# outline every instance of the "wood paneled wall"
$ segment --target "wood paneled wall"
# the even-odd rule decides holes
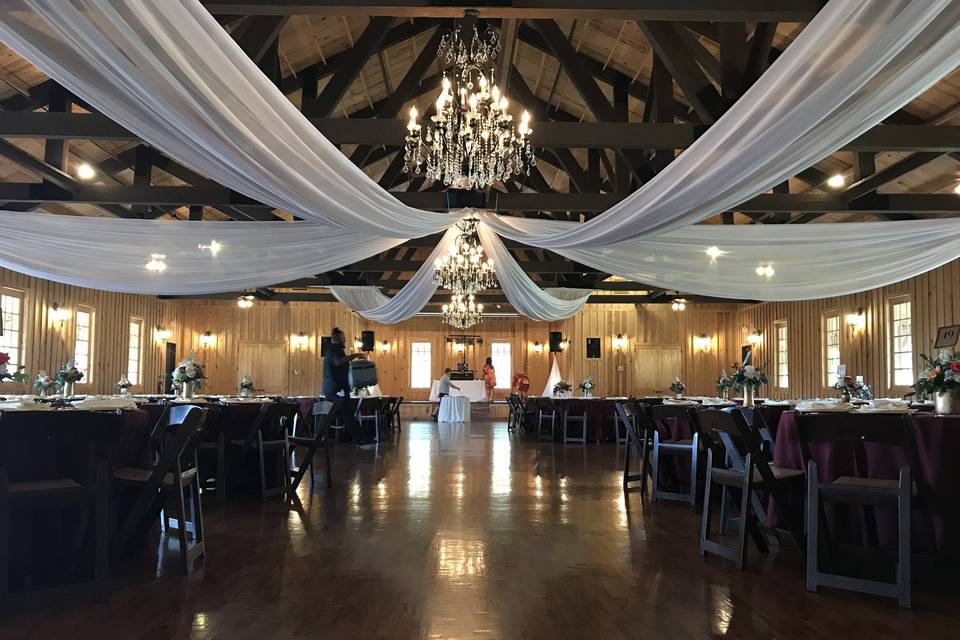
[[[829,312],[839,312],[841,321],[841,362],[846,365],[848,375],[862,375],[877,395],[899,396],[908,391],[906,387],[895,387],[890,384],[890,357],[889,353],[890,305],[892,300],[912,302],[912,330],[915,374],[921,370],[919,353],[932,353],[938,327],[960,323],[960,261],[954,261],[933,271],[889,286],[852,295],[809,301],[764,303],[743,308],[736,316],[735,333],[745,345],[747,333],[760,328],[763,340],[756,349],[756,361],[765,364],[772,374],[774,361],[775,337],[774,328],[776,321],[785,321],[787,325],[789,349],[789,387],[785,389],[770,388],[769,393],[776,397],[795,397],[834,396],[837,392],[824,386],[825,370],[823,348],[822,318]],[[861,308],[865,311],[865,325],[862,331],[855,331],[848,325],[846,316],[857,312]]]
[[[377,363],[381,389],[388,394],[402,394],[409,399],[427,399],[429,389],[410,389],[410,352],[413,341],[431,343],[433,378],[438,377],[446,366],[454,367],[461,357],[445,339],[454,332],[481,336],[484,344],[466,348],[467,359],[474,371],[479,371],[494,342],[510,342],[513,372],[524,370],[530,375],[532,392],[541,393],[549,375],[548,332],[560,331],[571,341],[569,350],[559,355],[561,373],[574,384],[594,372],[598,394],[616,395],[654,391],[635,387],[636,367],[645,366],[634,357],[640,346],[679,347],[682,354],[681,369],[662,381],[660,388],[667,388],[674,374],[682,376],[693,393],[711,393],[720,368],[735,359],[739,348],[729,329],[737,311],[734,305],[689,305],[685,312],[673,312],[668,305],[587,305],[577,316],[557,323],[535,322],[522,317],[488,318],[474,330],[452,331],[436,317],[417,317],[395,325],[382,325],[364,320],[337,303],[289,303],[257,302],[252,309],[242,310],[230,301],[180,301],[177,339],[181,354],[194,348],[207,367],[210,392],[234,392],[242,375],[251,374],[256,385],[256,372],[239,371],[236,358],[241,341],[286,343],[288,389],[293,395],[318,393],[322,382],[320,339],[338,325],[351,341],[363,330],[374,330],[378,345],[385,340],[391,344],[390,352],[375,351],[370,358]],[[585,339],[598,336],[602,342],[602,358],[586,359]],[[706,333],[712,340],[711,350],[694,353],[692,337]],[[612,337],[621,332],[630,342],[624,353],[613,353]],[[201,348],[198,337],[208,330],[217,337],[216,347]],[[301,350],[290,346],[290,337],[302,332],[308,337],[307,347]],[[536,340],[544,345],[543,354],[536,355],[531,347]],[[507,391],[498,389],[495,397],[502,397]]]
[[[75,387],[79,393],[115,393],[115,384],[127,370],[129,324],[131,317],[141,318],[143,322],[142,384],[135,391],[155,391],[157,378],[164,367],[163,345],[154,341],[153,329],[159,325],[172,326],[176,323],[176,303],[149,296],[114,293],[66,285],[28,276],[0,268],[0,288],[23,293],[21,347],[23,355],[21,363],[32,377],[43,369],[53,375],[65,361],[74,355],[76,316],[78,304],[94,309],[92,381],[84,380]],[[55,303],[70,313],[69,318],[62,323],[52,321],[49,315]],[[20,393],[26,390],[26,385],[6,381],[0,388],[0,393]]]

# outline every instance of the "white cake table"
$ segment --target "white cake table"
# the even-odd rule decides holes
[[[468,397],[470,402],[481,402],[485,401],[485,386],[483,380],[455,380],[450,383],[459,387],[459,391],[452,388],[450,391],[451,395],[459,395]],[[435,380],[432,386],[429,399],[432,403],[438,400],[437,388],[440,380]]]
[[[444,396],[440,401],[438,419],[439,422],[470,422],[470,399],[465,396]]]

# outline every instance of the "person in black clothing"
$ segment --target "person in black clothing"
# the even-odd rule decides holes
[[[346,335],[336,326],[331,333],[331,341],[324,354],[323,367],[323,395],[327,400],[335,401],[340,393],[346,400],[340,403],[338,413],[342,421],[347,427],[353,442],[357,444],[367,444],[371,439],[371,434],[365,434],[361,425],[354,414],[354,404],[349,401],[350,396],[349,379],[349,363],[354,360],[364,358],[366,354],[358,353],[347,355],[345,351]]]

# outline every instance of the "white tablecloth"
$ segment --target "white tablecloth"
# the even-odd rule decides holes
[[[440,401],[438,420],[440,422],[470,422],[470,401],[468,397],[464,396],[444,396]]]
[[[468,398],[470,402],[481,402],[485,401],[485,388],[483,380],[455,380],[450,383],[460,388],[459,392],[451,387],[450,394],[456,396],[464,396]],[[437,389],[439,384],[439,380],[435,380],[432,386],[429,400],[435,403],[438,399]]]

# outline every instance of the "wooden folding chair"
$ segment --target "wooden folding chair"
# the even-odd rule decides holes
[[[646,493],[646,477],[652,478],[652,472],[649,462],[649,449],[651,426],[649,415],[649,405],[632,401],[615,402],[618,421],[626,425],[626,432],[627,444],[625,452],[623,480],[624,491],[629,491],[632,482],[641,482],[639,489],[642,495]],[[632,453],[639,457],[641,461],[641,469],[639,474],[631,473],[631,465]]]
[[[802,450],[807,463],[807,518],[806,585],[808,591],[817,591],[819,585],[895,598],[902,607],[910,607],[912,594],[912,510],[917,503],[923,509],[927,503],[927,487],[921,470],[910,414],[823,414],[797,412],[796,422]],[[866,546],[874,543],[876,524],[873,520],[876,506],[896,509],[898,534],[894,582],[851,576],[821,569],[821,561],[836,565],[842,564],[839,549],[834,543],[824,508],[825,502],[853,504],[860,507]],[[898,449],[904,462],[897,471],[897,479],[873,478],[866,444]],[[813,443],[831,443],[830,461],[845,474],[821,480],[820,468],[811,453]]]
[[[242,440],[231,440],[230,444],[239,448],[242,453],[256,452],[259,465],[259,475],[262,499],[277,495],[286,495],[289,489],[290,471],[289,445],[286,425],[293,420],[298,411],[297,405],[286,402],[275,402],[262,405],[258,414],[246,438]],[[265,457],[271,453],[275,455],[280,468],[278,474],[281,480],[280,484],[268,487]]]
[[[589,413],[589,408],[586,401],[570,401],[563,403],[562,414],[563,442],[567,443],[571,442],[585,444],[587,443],[587,436]],[[579,435],[571,435],[569,429],[570,423],[579,424]]]
[[[27,479],[10,481],[7,465],[0,466],[0,617],[14,604],[48,602],[51,598],[80,596],[89,593],[100,599],[106,594],[109,562],[108,548],[109,538],[108,464],[103,454],[103,443],[91,440],[78,433],[56,428],[56,421],[64,416],[0,413],[5,436],[19,440],[24,446],[18,450],[41,456],[49,451],[54,474],[48,475],[43,470],[31,469]],[[11,515],[15,513],[22,517],[24,512],[59,511],[64,509],[86,509],[93,521],[93,569],[90,581],[77,582],[17,593],[10,593],[10,567]],[[15,468],[22,467],[13,460],[8,460]],[[50,442],[55,445],[50,452]]]
[[[119,557],[135,530],[151,511],[163,508],[165,529],[170,530],[168,509],[172,508],[177,524],[181,570],[186,574],[192,573],[197,558],[205,555],[205,540],[196,455],[197,448],[202,437],[204,425],[213,414],[196,406],[190,406],[184,411],[168,412],[166,425],[159,421],[151,437],[156,462],[149,468],[124,467],[113,471],[114,482],[120,485],[140,487],[136,500],[124,519],[117,534],[114,555]],[[192,547],[188,533],[192,533]]]
[[[542,397],[536,399],[536,403],[538,411],[537,428],[537,438],[541,440],[544,433],[544,422],[547,421],[549,426],[549,438],[552,442],[555,438],[555,428],[557,420],[557,407],[553,400],[549,398]]]
[[[337,403],[323,400],[314,403],[311,412],[313,423],[313,435],[309,437],[299,436],[293,436],[289,438],[291,456],[295,454],[298,447],[305,449],[300,465],[290,469],[291,479],[288,498],[294,495],[305,473],[309,468],[311,488],[314,482],[314,473],[313,460],[317,449],[323,444],[325,451],[327,488],[332,487],[331,442],[329,435],[329,428],[336,413]]]
[[[788,504],[787,483],[800,481],[803,475],[801,470],[782,468],[768,464],[761,447],[762,439],[757,431],[747,423],[740,410],[707,410],[700,413],[700,422],[705,443],[709,437],[705,489],[700,541],[700,556],[709,552],[734,561],[742,571],[747,560],[747,534],[751,536],[759,550],[765,553],[768,549],[763,523],[767,512],[756,492],[762,490],[773,496],[793,535],[802,549],[802,533]],[[719,536],[725,534],[729,521],[727,515],[731,489],[740,492],[738,508],[739,519],[737,545],[732,547],[711,538],[710,526],[714,507],[711,497],[714,482],[721,486],[721,512]]]
[[[687,502],[692,506],[696,505],[698,466],[698,459],[700,443],[698,415],[695,408],[677,405],[660,405],[651,407],[650,416],[653,423],[653,477],[652,500],[657,503],[660,499],[683,501]],[[662,490],[662,458],[665,454],[674,460],[678,457],[690,456],[689,492],[685,493]],[[680,432],[680,424],[686,424],[690,430],[689,437],[680,437],[688,435]]]
[[[227,489],[226,468],[226,435],[223,422],[223,406],[211,403],[204,407],[206,413],[203,428],[203,435],[198,447],[198,455],[201,489],[205,502],[215,504],[221,507],[225,506]],[[212,465],[213,471],[209,472]]]

